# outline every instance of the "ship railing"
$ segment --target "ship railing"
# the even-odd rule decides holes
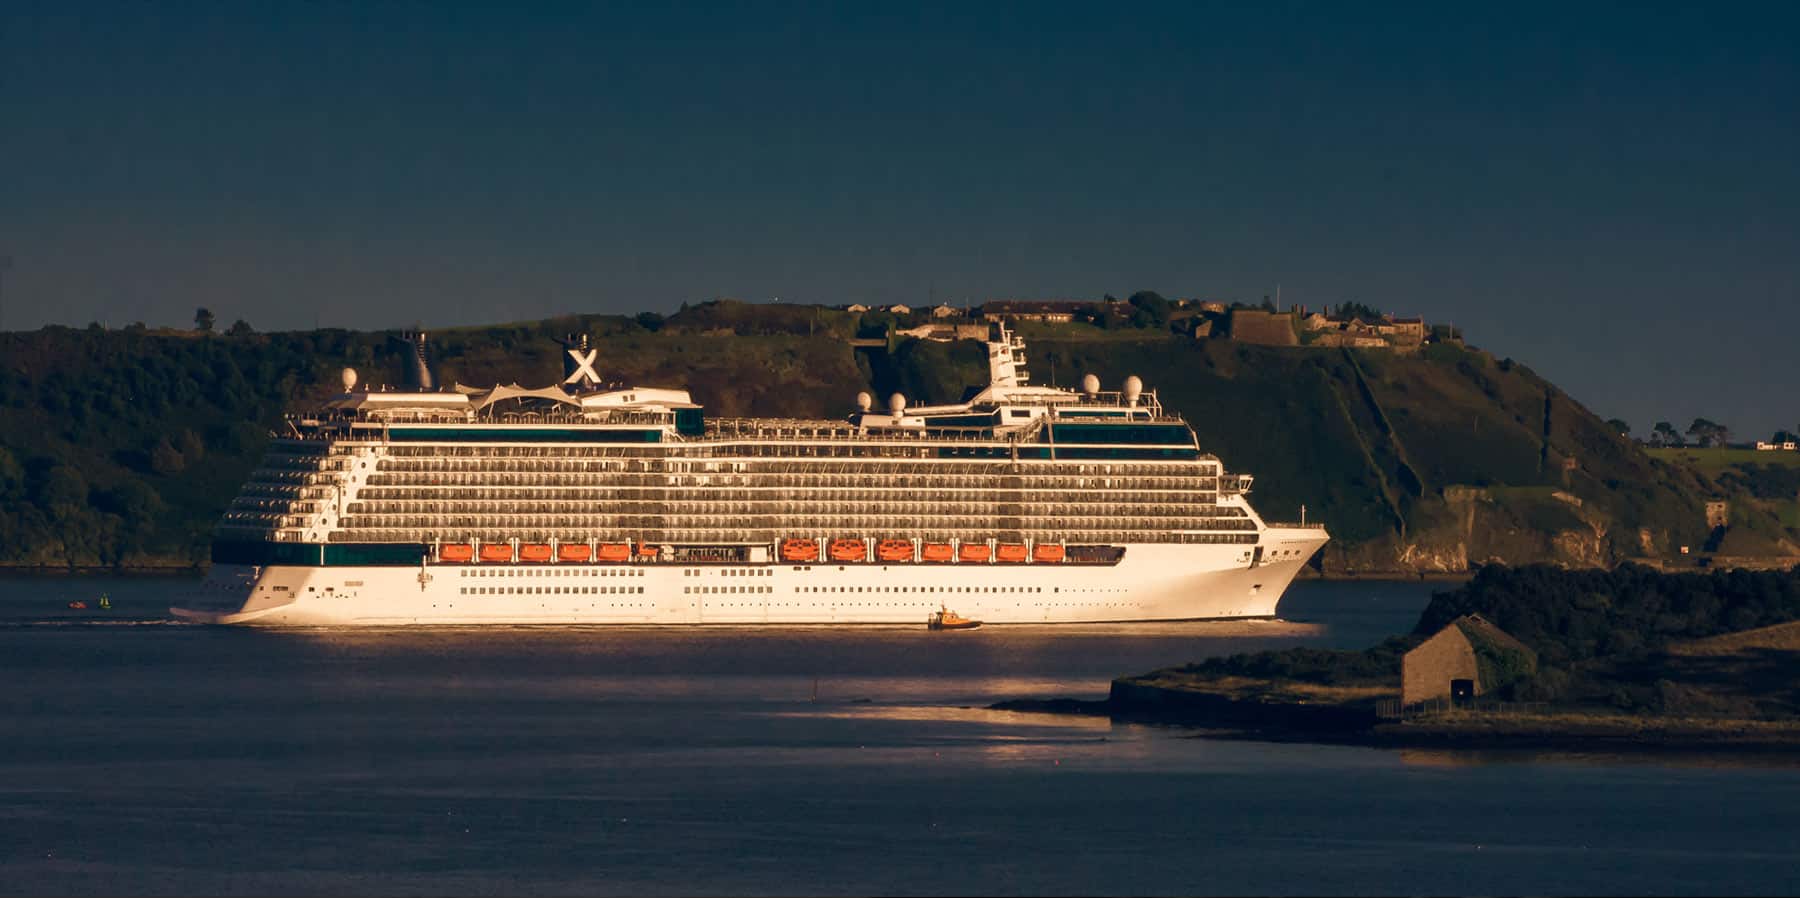
[[[1271,528],[1294,529],[1321,530],[1326,530],[1326,524],[1317,521],[1289,522],[1265,521],[1266,527]]]

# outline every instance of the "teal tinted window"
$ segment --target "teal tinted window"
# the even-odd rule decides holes
[[[315,544],[229,541],[219,541],[212,544],[211,555],[213,563],[220,564],[317,566],[321,564],[323,547]]]
[[[1133,448],[1125,447],[1083,448],[1058,446],[1055,451],[1057,459],[1195,459],[1200,455],[1197,448]]]
[[[388,544],[366,543],[346,543],[325,545],[325,564],[331,566],[380,565],[417,565],[428,552],[423,544],[404,543]]]
[[[703,409],[678,409],[673,413],[677,432],[686,435],[704,435]]]
[[[1192,445],[1194,441],[1190,431],[1183,425],[1117,424],[1060,424],[1052,426],[1051,441],[1058,443],[1080,443],[1091,444],[1112,443],[1131,444]]]

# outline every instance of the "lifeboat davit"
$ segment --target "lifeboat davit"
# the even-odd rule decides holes
[[[835,561],[863,561],[866,556],[866,547],[863,541],[858,539],[836,539],[831,542],[829,551],[831,559]]]
[[[997,561],[1005,563],[1016,563],[1025,562],[1027,555],[1027,551],[1025,546],[1021,544],[1002,544],[997,545],[995,551],[995,557]]]
[[[473,547],[469,544],[452,543],[439,545],[439,561],[445,563],[460,563],[469,562],[473,557]]]
[[[791,538],[783,541],[781,545],[781,556],[785,561],[806,562],[816,561],[818,557],[818,545],[816,541],[805,539]]]
[[[1039,544],[1034,547],[1032,555],[1034,561],[1040,563],[1059,563],[1063,561],[1065,556],[1065,551],[1063,546],[1059,544]]]
[[[909,562],[914,560],[914,551],[912,543],[908,540],[892,539],[879,541],[877,548],[877,556],[880,561],[887,562]]]
[[[985,543],[965,543],[961,545],[958,557],[961,562],[970,562],[985,563],[990,559],[990,549]]]
[[[629,544],[609,544],[603,543],[598,545],[597,558],[603,562],[625,562],[631,559],[631,548]]]
[[[954,554],[952,546],[947,543],[942,544],[924,543],[921,548],[921,556],[923,561],[930,562],[947,562],[952,560]]]
[[[513,549],[510,544],[487,544],[480,547],[480,560],[484,562],[505,562],[513,560]]]
[[[564,562],[587,562],[591,556],[590,547],[584,544],[564,544],[558,546],[558,560]]]

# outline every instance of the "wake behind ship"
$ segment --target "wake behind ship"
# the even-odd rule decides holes
[[[1217,457],[1202,453],[1192,429],[1132,377],[1112,393],[1088,375],[1080,391],[1028,384],[1023,342],[1000,325],[988,343],[989,385],[966,403],[909,408],[898,394],[878,413],[866,392],[847,420],[707,419],[685,390],[603,385],[585,339],[568,348],[565,381],[548,387],[433,390],[419,339],[417,390],[358,389],[355,372],[345,369],[343,393],[311,414],[293,415],[217,528],[211,572],[193,601],[172,613],[198,622],[295,626],[514,623],[719,624],[918,624],[943,607],[988,623],[1098,622],[1269,617],[1299,567],[1329,539],[1321,526],[1266,524],[1246,501],[1251,477],[1226,473]]]

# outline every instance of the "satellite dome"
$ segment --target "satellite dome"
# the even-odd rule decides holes
[[[856,404],[860,411],[864,412],[868,412],[872,407],[873,398],[870,393],[864,391],[858,393],[856,397]]]
[[[906,405],[906,399],[901,393],[893,393],[889,399],[889,406],[891,414],[895,416],[903,415]]]
[[[1126,378],[1124,385],[1124,397],[1128,405],[1135,405],[1142,392],[1143,384],[1139,376],[1133,375]]]
[[[1100,383],[1099,379],[1096,375],[1089,373],[1082,378],[1082,392],[1091,398],[1097,394],[1100,388]]]
[[[346,393],[351,392],[354,388],[358,379],[358,373],[352,368],[347,367],[342,369],[340,377],[343,388]]]

